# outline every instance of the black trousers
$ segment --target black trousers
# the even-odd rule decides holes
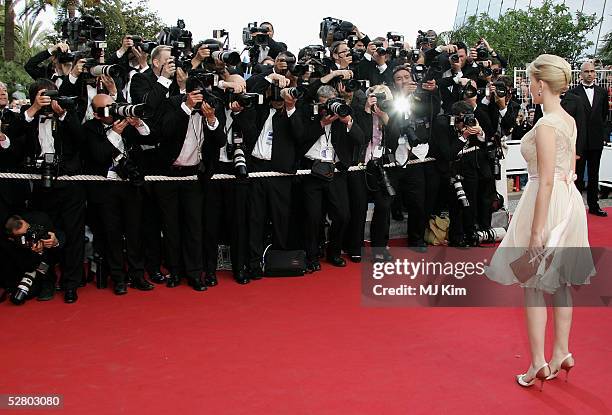
[[[370,226],[370,234],[371,246],[374,248],[386,248],[389,238],[390,214],[393,199],[385,189],[368,190],[365,171],[348,172],[347,181],[350,212],[350,218],[345,233],[345,248],[349,255],[361,255],[361,250],[363,246],[368,205],[370,199],[374,200],[374,209],[372,219]]]
[[[318,245],[323,211],[322,202],[325,200],[331,222],[328,237],[327,256],[340,256],[345,229],[350,219],[348,189],[346,172],[337,172],[331,182],[322,180],[311,175],[305,176],[303,180],[304,205],[306,215],[304,223],[305,227],[305,243],[307,258],[311,262],[318,258]]]
[[[141,217],[142,229],[141,237],[143,242],[144,268],[149,275],[159,272],[163,262],[162,243],[161,230],[162,232],[162,217],[158,202],[155,196],[154,190],[156,183],[152,182],[146,182],[142,188],[141,192],[142,198],[142,213]]]
[[[85,191],[82,182],[57,181],[52,189],[42,189],[37,182],[34,186],[33,201],[34,208],[47,213],[56,227],[65,231],[66,241],[61,260],[63,285],[65,289],[76,289],[83,279],[84,263],[85,208]]]
[[[244,269],[248,262],[248,249],[249,245],[248,234],[248,212],[247,205],[251,186],[249,180],[237,179],[235,180],[210,180],[205,183],[204,224],[204,268],[207,273],[215,273],[218,265],[218,245],[222,242],[229,244],[232,264],[232,269],[235,274]],[[217,173],[234,174],[233,163],[219,163]]]
[[[102,207],[102,216],[107,242],[107,259],[112,277],[115,282],[124,282],[126,278],[125,263],[127,259],[128,273],[133,277],[140,277],[144,275],[144,261],[142,251],[141,229],[142,201],[141,189],[128,183],[105,183],[106,197]],[[125,237],[126,257],[124,258],[123,250]]]
[[[600,162],[602,153],[603,150],[586,150],[581,158],[576,161],[577,186],[580,190],[584,189],[584,178],[585,164],[588,171],[587,198],[588,208],[592,210],[597,210],[599,207],[598,201],[599,177]]]
[[[168,181],[154,183],[153,190],[155,197],[159,204],[162,220],[162,227],[164,236],[166,259],[169,272],[180,277],[185,276],[191,279],[200,278],[203,268],[202,249],[202,226],[203,192],[202,187],[199,181]]]
[[[288,249],[290,229],[290,213],[292,185],[292,177],[279,177],[259,178],[253,181],[249,189],[249,261],[251,269],[260,269],[265,244],[267,240],[267,224],[271,221],[271,240],[274,247],[281,250]],[[270,161],[251,158],[251,170],[254,172],[273,171]]]

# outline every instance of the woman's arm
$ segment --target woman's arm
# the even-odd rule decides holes
[[[547,220],[551,196],[554,182],[555,162],[556,151],[555,144],[555,131],[553,127],[543,125],[537,127],[535,140],[537,153],[537,165],[539,180],[539,185],[536,199],[535,208],[531,230],[531,235],[529,249],[538,249],[544,246],[544,228]]]

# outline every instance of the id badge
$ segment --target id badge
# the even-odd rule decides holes
[[[382,157],[383,153],[383,149],[382,146],[376,146],[373,151],[373,157],[374,159],[378,159]]]
[[[321,152],[321,157],[323,161],[333,161],[334,155],[334,151],[332,147],[322,147]]]
[[[271,146],[272,146],[273,134],[273,132],[271,131],[269,131],[267,136],[266,139],[266,145]]]

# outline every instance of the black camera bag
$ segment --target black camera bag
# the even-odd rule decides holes
[[[269,245],[264,252],[262,268],[265,277],[280,277],[303,276],[306,272],[306,254],[304,250],[290,250],[286,251],[282,250],[276,250],[270,249],[272,245]]]

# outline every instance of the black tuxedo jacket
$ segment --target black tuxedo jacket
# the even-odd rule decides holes
[[[509,135],[516,125],[516,119],[521,105],[511,100],[507,104],[507,110],[505,115],[501,119],[501,130],[503,135]],[[494,133],[497,132],[500,122],[499,108],[493,99],[489,104],[487,110],[491,124],[491,128]]]
[[[81,170],[81,165],[80,152],[82,144],[82,127],[75,111],[68,111],[63,121],[56,120],[56,129],[53,133],[55,154],[61,158],[60,173],[70,175],[78,174]],[[40,114],[36,114],[33,120],[29,123],[25,121],[25,154],[33,159],[37,158],[41,152],[39,137]],[[27,106],[22,108],[22,117],[29,107]]]
[[[395,61],[391,60],[387,63],[387,67],[383,73],[380,73],[376,63],[373,59],[371,60],[363,59],[354,68],[356,79],[364,80],[368,80],[371,86],[382,84],[392,87],[393,83],[393,69],[396,65]]]
[[[587,125],[588,121],[586,111],[583,103],[579,96],[574,94],[566,93],[561,100],[561,104],[565,111],[574,118],[577,129],[576,152],[577,156],[583,156],[584,152],[587,148],[587,133],[588,129]],[[535,108],[534,120],[534,124],[543,116],[541,106],[538,104]]]
[[[579,97],[582,103],[586,118],[586,141],[584,145],[584,150],[601,150],[606,139],[606,121],[608,114],[608,95],[607,90],[597,85],[594,86],[594,90],[593,105],[591,106],[585,91],[582,85],[578,85],[568,91],[568,94],[573,94]],[[577,128],[585,128],[584,124],[579,126],[577,122]]]
[[[239,113],[231,113],[229,117],[225,119],[224,137],[225,139],[223,147],[215,147],[210,149],[211,167],[214,172],[217,172],[218,162],[220,156],[220,152],[226,151],[231,161],[233,154],[227,150],[230,149],[227,143],[227,132],[230,128],[233,133],[239,133],[243,139],[243,147],[245,155],[245,159],[248,167],[250,163],[251,153],[258,138],[256,122],[257,114],[255,108],[245,109]]]
[[[112,166],[112,159],[119,154],[119,150],[108,140],[104,124],[100,121],[96,119],[92,119],[83,124],[83,134],[82,157],[84,171],[88,174],[106,176],[109,168]],[[135,127],[128,125],[124,130],[122,134],[125,146],[125,150],[136,163],[142,166],[142,161],[139,156],[142,152],[139,145],[142,144],[153,144],[154,137],[150,135],[146,136],[141,136]]]
[[[331,136],[330,141],[339,160],[336,164],[336,168],[340,170],[345,170],[358,161],[355,155],[359,154],[359,149],[366,144],[366,136],[360,126],[358,121],[353,118],[353,125],[347,133],[347,126],[339,120],[333,121],[331,129]],[[306,154],[309,150],[321,136],[325,134],[325,130],[321,125],[319,119],[315,118],[309,121],[302,143],[300,147],[302,156]]]
[[[25,71],[34,79],[45,78],[50,79],[55,72],[54,66],[50,63],[44,66],[39,65],[49,59],[52,55],[46,50],[44,50],[30,58],[24,66]]]
[[[182,102],[184,102],[184,95],[178,95],[170,98],[163,112],[160,128],[158,155],[159,168],[166,171],[176,160],[179,156],[185,140],[189,126],[191,116],[186,114],[181,107]],[[219,107],[216,110],[216,117],[219,122],[217,129],[211,131],[206,124],[206,120],[202,117],[203,126],[202,161],[206,169],[206,175],[212,176],[212,168],[219,156],[219,148],[223,147],[226,143],[226,138],[224,133],[225,123],[225,116],[223,108]]]
[[[0,171],[8,171],[23,166],[25,145],[25,127],[23,118],[18,114],[6,108],[0,110],[1,128],[1,132],[5,134],[10,140],[10,145],[6,150],[0,146]]]
[[[298,165],[298,159],[299,145],[303,139],[304,133],[304,122],[299,108],[289,117],[284,109],[277,110],[272,119],[273,133],[271,161],[273,171],[288,173],[295,173]],[[262,131],[266,121],[269,116],[271,107],[267,105],[262,105],[257,107],[256,116],[256,136],[254,137],[253,146],[255,145]]]
[[[132,77],[130,89],[130,93],[133,104],[145,103],[154,116],[152,119],[161,119],[163,110],[168,99],[166,95],[173,96],[180,95],[180,90],[178,85],[174,79],[169,89],[158,82],[158,78],[152,70],[136,74]]]

